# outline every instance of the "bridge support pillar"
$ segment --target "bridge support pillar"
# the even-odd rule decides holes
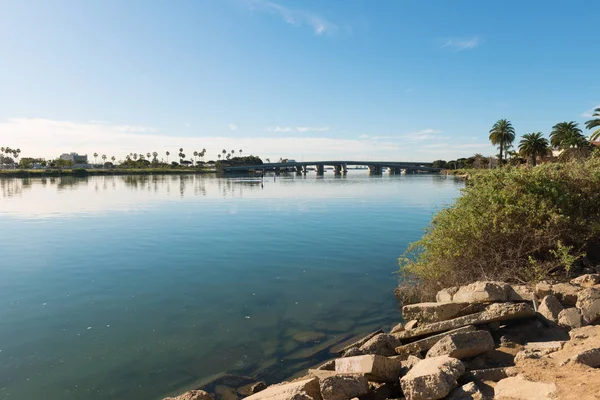
[[[341,175],[342,171],[342,165],[334,165],[334,174],[337,175]]]
[[[382,168],[381,166],[373,165],[369,165],[368,168],[371,175],[381,175],[382,173]]]
[[[281,171],[280,167],[276,167],[275,169],[275,173],[278,177],[280,175]]]
[[[301,175],[303,172],[303,167],[301,166],[296,166],[295,169],[296,169],[296,173],[297,175]]]
[[[345,164],[341,165],[341,173],[343,174],[347,174],[348,171],[347,166],[348,165]]]
[[[390,174],[399,175],[402,173],[402,168],[398,167],[389,167],[388,171],[389,171]]]
[[[407,168],[406,170],[405,168],[405,173],[408,174],[415,174],[416,172],[416,170],[415,169],[411,169]]]
[[[316,170],[316,174],[319,175],[324,175],[324,165],[317,165],[315,166]]]
[[[302,170],[303,174],[305,174],[309,171],[308,170],[306,165],[304,165],[303,167],[302,165]]]

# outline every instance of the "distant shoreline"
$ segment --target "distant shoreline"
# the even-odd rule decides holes
[[[72,176],[76,177],[97,176],[122,175],[153,175],[176,174],[207,174],[216,173],[217,171],[213,169],[191,169],[163,168],[123,169],[119,168],[113,169],[57,169],[5,170],[0,170],[0,178],[5,177],[24,178],[47,177],[51,177]]]

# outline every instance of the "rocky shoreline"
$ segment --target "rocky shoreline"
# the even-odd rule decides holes
[[[339,349],[339,356],[303,373],[299,378],[271,386],[246,378],[234,379],[226,384],[203,387],[166,400],[234,400],[242,398],[253,400],[375,400],[396,399],[419,400],[450,399],[454,400],[473,399],[600,399],[600,390],[595,383],[600,377],[600,337],[600,280],[600,274],[587,274],[574,279],[569,283],[542,282],[534,286],[508,284],[501,282],[476,282],[466,286],[445,289],[438,292],[435,302],[406,305],[402,309],[404,322],[393,327],[388,334],[379,330]]]

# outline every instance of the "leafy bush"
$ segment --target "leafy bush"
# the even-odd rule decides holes
[[[412,244],[400,260],[400,271],[409,286],[419,285],[425,298],[441,288],[465,284],[479,279],[500,280],[512,282],[531,282],[543,279],[564,279],[600,262],[600,157],[593,157],[581,163],[545,164],[532,169],[514,168],[487,171],[473,176],[454,205],[444,209],[435,216],[422,239]]]
[[[72,172],[74,176],[87,176],[88,174],[88,173],[87,169],[79,168],[75,169],[73,169]]]

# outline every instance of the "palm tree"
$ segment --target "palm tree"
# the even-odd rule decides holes
[[[97,161],[98,153],[95,152],[93,155],[93,156],[95,160],[94,164],[95,163],[96,165]]]
[[[154,151],[152,154],[153,158],[153,162],[157,162],[157,160],[158,152]]]
[[[202,162],[203,160],[203,159],[206,153],[206,150],[207,149],[203,148],[201,156],[202,158]]]
[[[268,162],[266,163],[270,163],[270,159],[268,158],[264,159]]]
[[[198,151],[194,151],[193,156],[194,154],[194,162],[196,162],[196,158],[198,155],[199,154]]]
[[[220,161],[221,157],[221,154],[218,154],[218,158]]]
[[[553,126],[550,136],[550,142],[553,147],[563,149],[574,147],[585,147],[589,145],[589,143],[576,122],[573,121],[569,122],[562,122]]]
[[[149,158],[150,160],[151,154],[149,151],[146,155],[148,160]]]
[[[240,148],[239,152],[240,158],[242,154],[242,150]]]
[[[510,121],[505,119],[501,119],[495,123],[490,131],[489,139],[493,145],[498,145],[500,152],[499,156],[501,165],[503,161],[503,150],[507,145],[511,145],[515,138],[515,131]]]
[[[105,154],[104,154],[103,153],[102,158],[104,162],[105,165],[107,157]]]
[[[168,151],[166,151],[167,161],[168,164],[168,158],[170,154],[170,152]]]
[[[112,163],[114,164],[116,160],[116,158],[117,157],[113,156],[111,158]]]
[[[590,141],[593,142],[600,140],[600,106],[594,110],[593,117],[599,117],[599,118],[595,118],[590,120],[585,123],[586,129],[598,128],[590,135]]]
[[[136,161],[138,157],[138,154],[136,153],[134,153],[133,156],[134,161]]]
[[[532,156],[532,163],[535,168],[537,161],[537,156],[544,156],[551,152],[550,151],[549,143],[547,139],[543,137],[541,132],[532,133],[524,134],[519,144],[519,150],[522,155],[526,157]]]

